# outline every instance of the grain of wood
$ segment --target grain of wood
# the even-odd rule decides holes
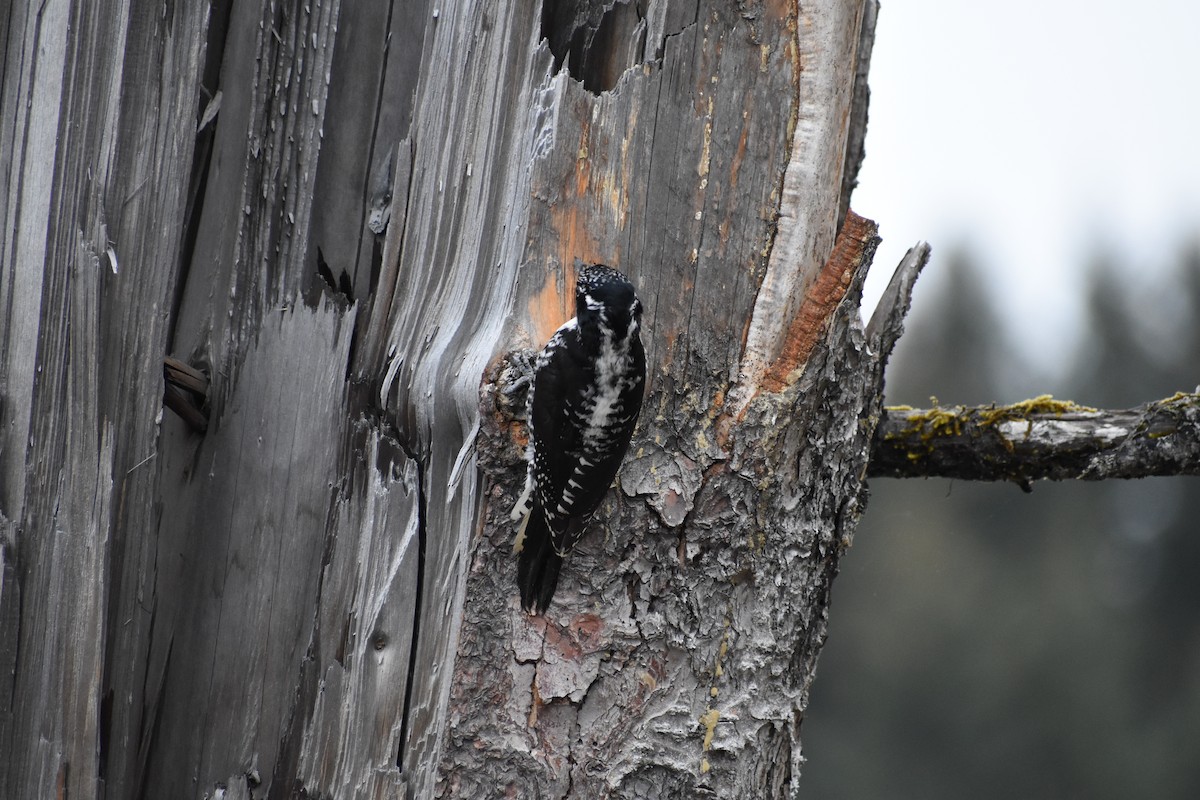
[[[14,665],[0,721],[0,788],[8,797],[68,792],[71,797],[478,796],[502,785],[552,796],[778,795],[794,783],[801,762],[798,729],[824,630],[828,587],[854,526],[881,372],[912,282],[890,297],[883,336],[863,334],[857,298],[870,253],[865,238],[814,329],[823,332],[766,392],[759,381],[832,248],[847,202],[863,120],[861,89],[873,17],[861,2],[729,4],[651,0],[642,19],[610,3],[584,3],[588,25],[610,25],[612,46],[569,61],[552,52],[539,10],[527,4],[239,4],[81,7],[20,2],[3,25],[24,46],[7,49],[0,150],[15,167],[2,195],[3,454],[0,458],[0,663]],[[602,260],[630,273],[645,299],[652,384],[636,449],[599,517],[603,525],[572,562],[551,619],[533,622],[516,611],[507,511],[519,479],[513,442],[488,431],[479,404],[480,375],[506,351],[537,345],[569,314],[572,272],[580,260]],[[160,409],[164,355],[205,370],[210,423],[202,437]],[[383,174],[392,180],[387,228],[370,225]],[[732,398],[745,414],[719,438]]]
[[[203,56],[203,9],[183,9],[171,19],[131,13],[126,2],[83,7],[55,2],[10,4],[3,23],[8,34],[2,93],[0,160],[7,165],[0,200],[5,223],[0,239],[0,419],[0,516],[7,517],[0,652],[9,653],[0,718],[0,796],[97,796],[99,774],[106,771],[109,796],[121,796],[137,750],[141,667],[145,643],[146,532],[156,517],[154,455],[161,409],[162,361],[168,335],[166,313],[173,288],[193,127],[194,74]]]

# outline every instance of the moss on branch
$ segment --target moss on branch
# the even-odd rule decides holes
[[[974,407],[938,405],[922,410],[899,406],[885,408],[874,438],[869,473],[872,477],[946,477],[970,480],[1011,480],[1027,488],[1032,480],[1129,478],[1178,474],[1200,474],[1200,394],[1179,392],[1171,397],[1126,410],[1100,410],[1044,395],[1014,404]]]

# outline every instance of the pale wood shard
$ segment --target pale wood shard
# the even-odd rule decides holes
[[[836,0],[801,4],[797,11],[795,40],[782,44],[798,76],[802,71],[803,91],[797,81],[789,159],[777,200],[778,228],[770,243],[766,271],[759,287],[739,366],[739,379],[731,398],[736,414],[740,415],[757,391],[763,375],[778,358],[787,340],[786,327],[799,313],[799,307],[832,250],[848,200],[851,184],[843,180],[848,170],[857,171],[857,158],[851,149],[851,120],[865,130],[866,117],[853,114],[853,88],[859,69],[859,48],[865,46],[869,55],[871,36],[863,20],[867,3],[849,3]]]

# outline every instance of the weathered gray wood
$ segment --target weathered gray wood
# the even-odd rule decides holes
[[[756,394],[765,375],[778,364],[788,344],[792,321],[798,319],[800,306],[829,255],[838,228],[850,142],[850,122],[853,118],[853,88],[858,69],[858,50],[863,41],[865,4],[832,1],[801,5],[796,11],[795,51],[791,55],[798,73],[790,155],[778,204],[777,230],[771,240],[766,273],[759,287],[731,400],[739,415]]]
[[[872,451],[870,475],[887,477],[947,477],[965,480],[1011,480],[1028,487],[1033,480],[1139,478],[1161,475],[1200,474],[1200,398],[1195,394],[1181,394],[1132,409],[1102,411],[1044,397],[1009,406],[953,407],[926,409],[887,408],[879,425]]]
[[[856,57],[857,63],[853,86],[853,93],[847,138],[845,166],[842,174],[841,203],[839,211],[839,226],[847,215],[854,189],[857,185],[858,175],[865,156],[865,143],[870,95],[868,76],[879,10],[878,0],[869,0],[863,4],[863,17]]]
[[[219,45],[222,96],[203,193],[197,195],[196,234],[174,330],[174,352],[210,368],[210,428],[200,440],[172,419],[164,428],[158,468],[166,513],[156,531],[155,609],[146,666],[148,720],[143,725],[139,783],[150,796],[200,796],[237,786],[260,795],[277,781],[285,785],[298,743],[290,738],[305,658],[314,645],[325,559],[333,556],[338,538],[338,501],[363,457],[346,451],[351,429],[345,378],[357,311],[308,291],[316,279],[316,253],[309,240],[339,4],[317,1],[303,6],[233,4],[226,37]],[[343,254],[335,249],[328,254],[336,264]]]
[[[295,698],[297,674],[313,641],[325,557],[340,556],[341,538],[330,517],[353,469],[338,477],[346,435],[341,403],[353,318],[340,319],[327,301],[317,309],[278,310],[264,318],[218,421],[201,441],[175,423],[168,427],[159,466],[166,484],[177,487],[165,500],[172,507],[159,524],[154,616],[148,671],[166,677],[158,693],[147,698],[159,714],[145,769],[145,785],[168,797],[194,793],[194,776],[207,776],[206,791],[231,774],[272,773]]]
[[[0,142],[2,227],[0,241],[0,517],[5,517],[0,652],[12,654],[0,684],[0,794],[6,797],[97,796],[103,759],[110,785],[121,785],[125,765],[136,759],[138,737],[128,723],[139,718],[144,642],[153,602],[143,591],[153,559],[141,538],[157,517],[155,455],[169,312],[183,221],[182,206],[195,127],[196,73],[203,59],[205,9],[189,5],[164,18],[160,6],[124,3],[85,4],[51,1],[7,4]]]
[[[874,226],[845,211],[863,123],[861,86],[874,15],[861,0],[733,7],[721,2],[565,3],[548,17],[533,3],[221,4],[72,6],[63,0],[14,7],[3,76],[5,183],[0,280],[4,430],[0,431],[0,663],[14,668],[0,691],[0,789],[6,796],[139,797],[480,797],[501,785],[536,796],[780,795],[797,778],[798,726],[822,638],[828,587],[856,517],[883,365],[911,283],[889,297],[884,335],[863,338],[856,295],[874,247]],[[629,272],[646,300],[651,385],[636,449],[593,534],[570,564],[548,619],[518,613],[507,514],[519,478],[511,421],[480,413],[479,378],[506,350],[539,345],[567,315],[576,261],[603,260]],[[209,427],[202,437],[159,407],[166,354],[206,372]]]
[[[275,771],[282,789],[293,792],[318,786],[327,797],[395,797],[406,782],[397,764],[397,743],[401,741],[414,630],[413,597],[419,563],[417,543],[421,533],[418,466],[396,444],[364,429],[367,463],[378,466],[361,477],[368,502],[359,519],[355,507],[344,504],[336,524],[336,549],[324,570],[320,592],[318,618],[300,686],[299,708],[310,710],[293,718],[285,748],[291,752]]]

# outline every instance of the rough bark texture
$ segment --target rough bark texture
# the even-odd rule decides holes
[[[1133,478],[1167,475],[1200,475],[1200,394],[1181,394],[1129,410],[1101,411],[1043,397],[1010,406],[936,408],[927,410],[886,408],[872,446],[869,475],[873,477],[946,477],[964,480],[1011,480],[1026,486],[1033,480]]]
[[[923,246],[908,254],[865,336],[858,316],[859,291],[875,244],[874,225],[851,216],[817,284],[830,273],[847,276],[801,369],[779,391],[757,393],[740,419],[726,419],[722,407],[688,425],[688,417],[658,417],[621,473],[621,491],[601,508],[591,535],[567,561],[555,603],[545,617],[527,617],[512,598],[500,609],[490,599],[467,604],[453,696],[445,794],[466,797],[485,795],[498,779],[509,796],[634,797],[784,796],[795,790],[801,762],[799,728],[826,627],[829,588],[864,501],[863,481],[873,422],[878,418],[883,365],[899,331],[913,282],[929,253]],[[481,464],[494,479],[481,538],[475,540],[468,597],[501,596],[513,580],[511,524],[506,517],[521,470],[511,430],[508,365],[500,365],[485,384]],[[709,458],[695,447],[703,442],[719,449]],[[653,432],[665,422],[672,432]]]
[[[652,1],[520,3],[162,3],[28,0],[3,15],[0,235],[0,785],[0,797],[480,797],[503,785],[532,796],[777,796],[793,785],[800,764],[798,727],[821,641],[830,582],[859,510],[882,373],[922,252],[916,253],[866,338],[858,322],[858,289],[874,246],[873,226],[847,212],[865,119],[865,70],[875,11],[867,0],[744,3]],[[506,351],[540,344],[566,315],[576,261],[603,260],[629,272],[645,300],[652,383],[634,453],[582,551],[569,562],[551,615],[534,621],[517,612],[507,512],[518,479],[511,416],[480,415],[480,375]],[[162,411],[164,355],[207,374],[205,427]]]

